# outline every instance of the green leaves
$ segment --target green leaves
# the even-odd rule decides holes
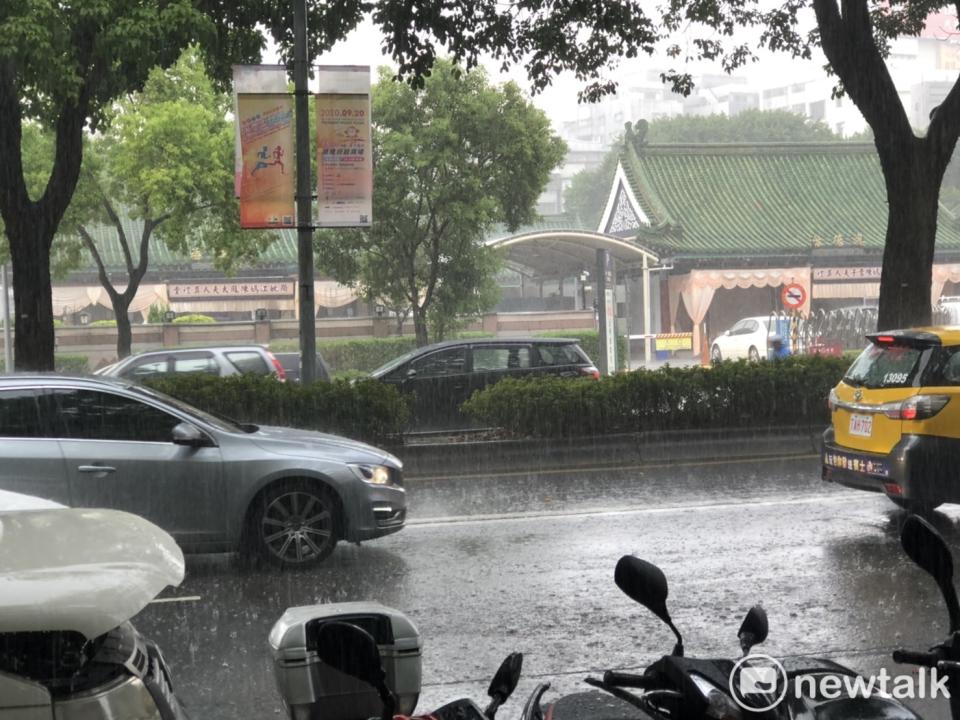
[[[408,404],[395,387],[375,380],[339,381],[304,386],[297,383],[281,383],[271,376],[255,375],[239,375],[220,377],[197,373],[153,378],[147,382],[155,388],[204,410],[243,422],[326,431],[372,442],[380,442],[402,433],[409,415]]]
[[[709,143],[764,142],[839,141],[843,138],[834,134],[824,122],[814,122],[799,114],[784,110],[766,111],[750,109],[733,116],[716,114],[707,116],[680,116],[650,121],[646,138],[649,143]]]
[[[517,436],[559,437],[573,435],[599,435],[608,433],[811,425],[829,423],[826,400],[829,390],[839,381],[850,362],[847,358],[792,357],[771,362],[724,362],[712,367],[662,368],[654,371],[640,370],[592,380],[547,376],[516,380],[508,379],[475,394],[462,406],[465,412],[483,423],[500,427]]]
[[[412,307],[420,341],[425,342],[427,321],[440,338],[456,327],[456,316],[474,316],[496,302],[497,296],[492,277],[500,264],[499,257],[481,242],[492,225],[500,222],[514,228],[535,218],[536,201],[551,172],[563,159],[566,147],[553,133],[545,115],[526,100],[515,85],[492,86],[483,70],[463,72],[448,61],[439,61],[421,89],[393,81],[391,71],[381,68],[371,102],[374,126],[374,226],[368,230],[333,232],[318,235],[319,265],[340,281],[359,285],[364,295],[398,309]]]

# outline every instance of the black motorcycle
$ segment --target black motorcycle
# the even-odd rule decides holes
[[[627,555],[617,563],[614,579],[620,589],[667,624],[677,638],[673,650],[637,674],[608,670],[599,678],[587,677],[586,683],[604,692],[579,693],[561,698],[544,709],[539,702],[549,684],[539,685],[524,707],[522,720],[583,720],[651,719],[656,720],[739,720],[743,718],[761,718],[773,720],[801,719],[919,720],[919,716],[894,698],[873,694],[851,697],[822,692],[823,688],[863,687],[868,681],[854,671],[825,658],[779,659],[752,653],[753,647],[764,642],[768,633],[767,615],[761,606],[752,607],[746,615],[737,633],[743,657],[711,659],[686,657],[682,638],[667,609],[668,586],[664,573],[652,563]]]

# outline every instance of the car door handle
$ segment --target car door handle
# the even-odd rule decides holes
[[[107,474],[115,472],[117,468],[103,465],[82,465],[77,467],[80,473],[100,473]]]

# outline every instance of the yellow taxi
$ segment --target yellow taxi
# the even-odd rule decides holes
[[[822,456],[822,476],[824,480],[859,489],[885,493],[897,505],[916,511],[930,510],[945,502],[960,503],[960,327],[927,327],[876,333],[867,336],[871,343],[850,367],[841,381],[830,393],[831,427],[825,432]]]

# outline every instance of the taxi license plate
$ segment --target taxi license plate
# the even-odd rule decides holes
[[[870,437],[872,433],[872,424],[873,418],[871,415],[851,414],[849,424],[849,434],[864,437]]]

